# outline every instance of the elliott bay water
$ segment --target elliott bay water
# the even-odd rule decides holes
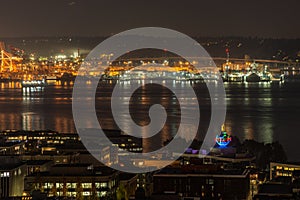
[[[283,146],[287,154],[290,161],[300,161],[300,151],[298,150],[300,127],[299,119],[300,111],[300,84],[295,83],[291,84],[275,82],[271,83],[225,83],[226,94],[227,112],[225,125],[228,133],[238,136],[241,141],[245,139],[253,139],[258,141],[267,143],[275,141],[279,141]],[[54,130],[64,133],[69,132],[76,132],[72,114],[72,85],[61,85],[51,86],[40,89],[21,88],[19,83],[0,83],[0,130],[14,129],[19,130],[43,130],[47,129]],[[163,129],[158,135],[154,142],[150,139],[143,142],[144,148],[150,150],[160,147],[164,141],[171,138],[179,123],[178,116],[178,107],[171,108],[169,104],[176,104],[176,98],[167,92],[159,92],[157,95],[157,90],[149,88],[147,92],[152,94],[150,100],[142,88],[133,100],[131,109],[136,111],[134,115],[138,122],[142,125],[148,113],[147,109],[141,108],[141,104],[151,104],[151,98],[158,99],[164,105],[168,107],[168,114],[171,118]],[[109,111],[110,101],[110,91],[113,87],[113,84],[107,83],[100,88],[96,99],[97,103],[96,109],[100,114],[98,115],[102,127],[108,129],[116,129],[118,128],[114,122]],[[204,132],[210,117],[205,117],[206,111],[201,112],[201,119],[200,128],[202,122],[204,123],[202,132]],[[200,103],[200,108],[208,105],[209,100],[204,97]],[[199,87],[199,94],[203,88]],[[123,119],[125,123],[129,119]],[[160,142],[156,142],[158,138]]]

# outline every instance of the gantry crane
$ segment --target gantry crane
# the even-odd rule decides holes
[[[0,42],[0,51],[1,55],[0,56],[0,64],[1,62],[0,68],[0,72],[15,72],[17,71],[16,67],[16,63],[17,63],[23,60],[22,58],[15,56],[12,54],[6,51],[5,45],[4,42]]]

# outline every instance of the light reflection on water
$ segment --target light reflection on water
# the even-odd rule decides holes
[[[228,132],[233,135],[237,135],[241,140],[248,139],[254,139],[263,142],[270,142],[278,140],[283,145],[291,160],[299,160],[300,156],[300,152],[296,150],[298,146],[297,139],[294,139],[299,131],[298,125],[300,109],[300,95],[298,91],[299,85],[291,85],[275,83],[267,84],[251,84],[225,83],[227,107],[226,128]],[[19,83],[0,83],[0,130],[13,129],[19,129],[30,130],[47,129],[56,130],[62,132],[75,132],[75,128],[72,115],[72,107],[71,103],[72,89],[72,85],[66,83],[62,86],[51,86],[40,90],[22,89]],[[170,122],[155,139],[160,141],[155,148],[158,148],[165,140],[170,139],[177,128],[176,124]],[[105,108],[110,106],[110,98],[109,94],[112,84],[106,84],[101,89],[100,94],[97,98],[98,105]],[[111,117],[111,113],[104,108],[100,113],[104,118],[100,120],[103,127],[108,129],[117,128]],[[158,95],[154,98],[159,98],[162,105],[171,107],[176,104],[176,98],[173,96],[163,96],[161,99]],[[149,104],[152,100],[145,93],[141,93],[139,100],[143,105]],[[143,121],[145,118],[144,114],[148,111],[142,108],[141,113],[136,113],[136,117]],[[178,119],[178,109],[171,109],[170,112],[172,119]],[[151,141],[144,140],[144,146],[147,150],[153,148]],[[200,100],[200,105],[205,106],[210,99],[204,98]],[[208,120],[201,115],[201,124],[204,128]],[[184,87],[184,84],[173,83],[179,87]],[[203,89],[200,87],[198,92],[201,94]],[[128,83],[124,83],[124,87],[128,87]],[[130,119],[124,119],[124,124]],[[199,139],[205,130],[200,133]]]

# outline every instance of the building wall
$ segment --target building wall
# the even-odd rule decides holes
[[[11,171],[11,179],[10,184],[11,188],[10,192],[10,196],[22,196],[22,195],[24,188],[24,179],[27,174],[27,166],[25,165],[23,165]]]
[[[26,165],[22,165],[20,166],[12,169],[6,170],[1,170],[0,173],[0,197],[17,196],[22,196],[22,195],[24,188],[24,178],[27,174]]]
[[[176,177],[172,176],[169,177],[156,175],[154,177],[154,192],[159,194],[169,192],[174,192],[178,194],[181,193],[183,196],[200,197],[212,198],[219,197],[223,199],[227,199],[231,200],[236,198],[237,199],[246,199],[248,196],[250,191],[249,180],[249,176],[242,178],[236,178],[228,176],[226,177],[218,177],[206,176],[200,177],[194,176],[196,177],[190,176],[180,176]]]
[[[289,164],[281,163],[275,163],[271,162],[270,165],[270,180],[271,180],[276,177],[282,176],[286,176],[291,177],[294,171],[296,170],[300,170],[300,165]]]
[[[118,185],[117,180],[115,176],[100,177],[88,176],[71,176],[67,177],[61,176],[53,176],[49,177],[45,176],[40,176],[39,178],[32,176],[30,176],[25,178],[25,191],[30,194],[34,190],[39,190],[46,193],[48,197],[49,196],[60,196],[75,197],[79,195],[84,196],[88,196],[97,195],[98,197],[102,197],[106,196],[115,195],[116,189]]]

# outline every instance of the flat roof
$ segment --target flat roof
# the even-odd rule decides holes
[[[17,168],[25,164],[25,163],[20,162],[18,163],[7,163],[9,164],[4,163],[0,165],[0,171],[8,170],[12,170]]]
[[[266,183],[264,184],[259,186],[259,190],[258,195],[267,194],[292,194],[292,189],[289,185],[278,183]]]
[[[207,166],[205,169],[205,165],[202,165],[204,170],[199,169],[196,165],[194,170],[192,165],[188,168],[182,167],[167,167],[157,172],[154,176],[166,176],[164,177],[173,176],[198,176],[202,177],[206,176],[217,177],[233,177],[240,178],[245,177],[251,172],[247,169],[230,169],[228,170],[212,168],[210,171],[209,167],[211,166]]]
[[[27,160],[26,163],[28,165],[43,165],[47,163],[54,162],[51,160]]]
[[[34,177],[38,175],[42,177],[55,177],[62,176],[73,177],[96,176],[94,177],[101,176],[109,176],[117,172],[117,171],[106,166],[102,166],[92,167],[92,164],[80,163],[76,164],[57,164],[51,167],[49,171],[45,172],[40,172],[37,174],[35,173],[28,176],[29,177]]]
[[[127,173],[120,173],[119,178],[119,180],[125,180],[123,181],[128,180],[129,180],[135,177],[136,175],[137,177],[137,174]]]

